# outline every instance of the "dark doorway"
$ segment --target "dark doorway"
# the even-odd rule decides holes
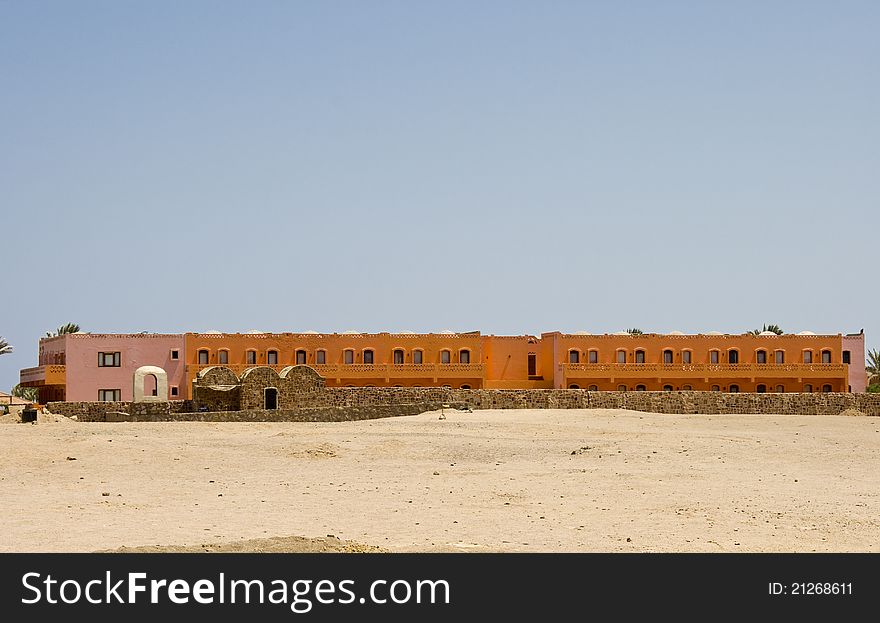
[[[530,353],[528,356],[528,376],[536,376],[536,354]]]
[[[277,393],[277,389],[273,387],[265,388],[265,410],[275,410],[278,408],[277,403]]]

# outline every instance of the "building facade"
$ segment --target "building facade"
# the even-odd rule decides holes
[[[502,389],[584,389],[596,391],[668,391],[683,390],[737,392],[865,392],[866,386],[864,334],[711,334],[566,334],[558,332],[516,336],[483,335],[479,332],[422,334],[412,333],[227,333],[210,332],[167,335],[145,334],[111,335],[74,334],[40,340],[40,366],[21,371],[21,384],[39,388],[41,401],[131,400],[133,371],[144,365],[158,366],[167,372],[169,400],[192,398],[192,383],[200,371],[213,366],[225,366],[240,376],[248,368],[267,366],[279,372],[288,366],[308,365],[326,380],[326,387],[400,386]]]

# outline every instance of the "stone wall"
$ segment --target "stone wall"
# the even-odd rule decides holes
[[[129,402],[125,401],[119,402],[51,402],[46,405],[46,409],[52,413],[69,417],[75,417],[81,421],[102,421],[106,413],[118,413],[139,416],[165,415],[190,412],[194,410],[192,401],[186,400],[182,401],[154,402]]]

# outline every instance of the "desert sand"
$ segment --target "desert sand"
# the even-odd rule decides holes
[[[0,552],[171,551],[610,552],[880,552],[880,418],[833,416],[700,416],[662,415],[615,410],[492,410],[471,412],[446,411],[445,420],[436,411],[415,416],[345,423],[79,423],[59,417],[41,417],[39,424],[0,424]]]

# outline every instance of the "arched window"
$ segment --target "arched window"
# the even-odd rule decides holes
[[[413,351],[413,363],[416,364],[422,364],[423,362],[423,350],[419,349],[417,349]]]
[[[643,350],[636,350],[635,353],[635,363],[640,364],[644,364],[645,362],[645,351]]]
[[[344,364],[354,364],[354,349],[345,349],[343,353],[343,358]]]
[[[811,393],[813,392],[813,388],[811,384],[805,384],[803,389],[804,393]]]
[[[717,350],[710,350],[710,363],[713,364],[718,364],[719,362],[719,351]]]
[[[729,349],[728,352],[728,364],[739,364],[739,351],[736,349]]]
[[[207,365],[209,362],[209,351],[206,349],[200,349],[198,352],[198,365]]]
[[[779,393],[784,393],[784,385],[780,385],[782,384],[776,386],[776,392]]]
[[[441,350],[440,353],[440,363],[443,364],[449,364],[451,360],[451,354],[449,350]]]
[[[229,351],[225,349],[218,351],[218,362],[223,365],[229,364]]]
[[[246,353],[246,363],[249,365],[256,365],[257,354],[255,350],[248,350]]]
[[[590,364],[594,364],[598,363],[598,351],[596,350],[590,350],[588,354],[588,360]]]
[[[588,391],[598,391],[598,386],[596,385],[591,385],[588,387]]]
[[[622,384],[618,386],[618,391],[622,392],[626,392],[627,390],[627,389],[626,385],[622,385]]]
[[[821,355],[822,364],[830,364],[831,362],[831,351],[829,350],[822,350]]]
[[[692,391],[693,389],[693,387],[691,385],[687,384],[685,385],[683,385],[682,389],[685,391]]]
[[[824,384],[822,388],[822,390],[824,393],[828,393],[832,392],[832,386],[829,384]]]
[[[765,393],[767,388],[765,384],[758,384],[756,389],[757,393]]]
[[[673,386],[668,384],[663,386],[663,391],[667,391],[669,392],[673,391]]]
[[[731,386],[730,384],[729,391],[731,393],[738,393],[740,390],[738,385],[734,384],[732,384]]]
[[[616,359],[618,364],[625,364],[626,362],[626,351],[624,350],[618,350]]]
[[[646,386],[642,384],[638,384],[640,385],[636,385],[635,391],[646,391]]]
[[[463,349],[459,351],[459,363],[464,364],[470,364],[470,351],[467,349]]]
[[[757,351],[756,352],[756,363],[761,364],[767,364],[767,351],[762,349]]]
[[[720,390],[720,386],[718,385],[712,385],[711,387],[711,391],[715,392],[719,392]]]
[[[580,354],[579,351],[575,350],[570,350],[569,353],[569,363],[572,364],[578,364],[579,362],[579,358]]]
[[[365,349],[363,352],[363,364],[374,364],[374,351],[371,349]]]
[[[688,350],[683,350],[682,353],[682,362],[685,364],[691,364],[692,362],[692,351]]]
[[[267,353],[267,365],[278,365],[278,351],[274,350],[269,350]]]
[[[673,351],[669,349],[667,349],[663,351],[663,363],[666,364],[672,364],[673,362]]]
[[[307,354],[306,350],[302,349],[297,349],[295,352],[295,363],[298,365],[305,365],[307,362]]]
[[[803,363],[806,364],[811,364],[812,362],[812,351],[808,350],[804,350],[803,353]]]
[[[322,365],[326,363],[326,350],[322,349],[316,351],[316,364]]]
[[[471,389],[471,386],[466,384],[462,384],[460,387],[460,389]]]
[[[404,349],[393,349],[393,363],[396,365],[402,365],[404,362]]]
[[[779,365],[784,364],[785,360],[785,355],[784,350],[776,350],[775,353],[775,364]]]
[[[576,384],[570,384],[569,387],[569,389],[579,389],[579,386]]]

